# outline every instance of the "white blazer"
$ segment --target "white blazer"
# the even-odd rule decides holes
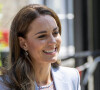
[[[56,90],[81,90],[80,87],[80,79],[79,72],[76,70],[78,69],[65,67],[60,66],[59,68],[53,68],[51,69],[53,78],[55,84]]]

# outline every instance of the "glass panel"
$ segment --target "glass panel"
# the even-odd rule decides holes
[[[55,13],[63,13],[64,15],[65,11],[65,0],[47,0],[47,6],[54,10],[55,11],[57,12]]]
[[[29,0],[29,4],[43,4],[43,1],[45,0]]]

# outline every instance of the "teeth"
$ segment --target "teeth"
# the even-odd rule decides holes
[[[47,53],[51,53],[55,52],[55,50],[54,48],[53,50],[45,51],[43,51]]]

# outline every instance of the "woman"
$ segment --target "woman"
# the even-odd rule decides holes
[[[1,76],[1,79],[0,90],[49,90],[80,90],[80,86],[79,77],[78,71],[75,69],[64,67],[59,66],[60,61],[57,59],[61,43],[61,26],[60,21],[58,17],[54,11],[45,6],[36,4],[32,4],[27,6],[26,6],[19,11],[13,20],[12,24],[11,25],[9,42],[10,40],[10,57],[9,55],[10,65],[11,67],[7,70],[5,74]]]

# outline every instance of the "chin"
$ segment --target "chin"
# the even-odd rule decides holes
[[[55,63],[57,60],[57,58],[55,59],[50,60],[51,63]]]
[[[46,63],[47,62],[50,63],[54,63],[59,59],[56,57],[51,57],[53,58],[48,58],[44,59]]]

